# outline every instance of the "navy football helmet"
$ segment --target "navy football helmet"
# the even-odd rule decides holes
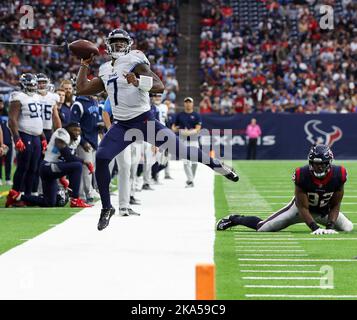
[[[329,146],[322,144],[317,144],[312,147],[309,153],[308,157],[309,165],[309,169],[313,172],[314,176],[320,179],[324,178],[330,170],[334,156]]]
[[[27,93],[35,93],[37,90],[37,76],[30,73],[26,73],[21,75],[19,81],[20,81],[20,85],[22,90]]]
[[[57,191],[56,202],[56,207],[62,207],[66,206],[66,205],[69,201],[69,195],[67,191],[63,188],[59,188],[58,193]]]
[[[130,52],[131,48],[133,44],[133,40],[130,36],[129,33],[122,29],[116,29],[109,33],[109,34],[105,41],[106,42],[107,52],[112,58],[116,59]],[[124,40],[125,41],[120,41],[120,40]]]

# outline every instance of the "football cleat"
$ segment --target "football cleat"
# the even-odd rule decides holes
[[[229,180],[234,181],[232,182],[237,182],[239,181],[239,177],[237,173],[236,173],[234,169],[227,165],[222,162],[221,162],[219,167],[214,168],[215,171],[224,176]]]
[[[242,215],[234,215],[232,214],[219,220],[216,225],[216,228],[218,231],[222,231],[232,227],[236,225],[232,220],[232,217],[242,217]]]
[[[185,187],[186,188],[193,188],[194,187],[194,183],[191,181],[187,181]]]
[[[169,175],[165,175],[164,179],[173,180],[173,178]]]
[[[135,211],[130,208],[128,208],[128,211],[130,215],[140,216],[140,213],[135,212]]]
[[[133,196],[130,196],[130,202],[128,202],[132,205],[140,205],[141,204],[140,201]]]
[[[119,215],[122,216],[129,216],[130,214],[128,208],[119,208]]]
[[[10,207],[14,205],[14,204],[20,200],[21,194],[21,193],[13,189],[11,189],[8,194],[6,202],[5,207]]]
[[[70,202],[70,207],[84,208],[88,208],[93,206],[94,205],[88,204],[82,199],[80,198],[72,198]]]
[[[151,188],[151,186],[147,183],[143,185],[142,190],[148,190],[152,191],[155,189]]]
[[[110,208],[108,209],[102,209],[101,212],[100,218],[97,227],[97,229],[100,231],[106,228],[109,224],[110,219],[115,212],[115,210],[114,208]]]

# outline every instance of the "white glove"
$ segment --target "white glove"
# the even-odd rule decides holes
[[[338,232],[333,229],[325,229],[324,231],[326,232],[323,234],[338,234]]]
[[[324,234],[326,230],[324,229],[319,228],[319,229],[316,230],[311,233],[313,235],[320,235]]]
[[[318,229],[311,233],[311,234],[315,235],[330,234],[338,234],[338,232],[332,229],[322,229],[320,228]]]

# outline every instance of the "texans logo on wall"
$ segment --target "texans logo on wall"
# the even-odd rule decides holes
[[[342,130],[338,127],[333,125],[331,132],[326,132],[317,126],[321,125],[322,121],[318,120],[311,120],[307,122],[306,123],[304,127],[305,132],[307,135],[306,139],[312,144],[325,144],[331,147],[334,143],[338,141],[342,138],[343,134]]]

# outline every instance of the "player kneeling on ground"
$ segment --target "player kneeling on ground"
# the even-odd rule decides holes
[[[6,207],[10,207],[18,201],[23,201],[26,205],[46,207],[53,207],[58,205],[58,186],[57,179],[60,179],[61,184],[65,187],[71,189],[72,193],[72,197],[70,203],[70,207],[91,207],[91,205],[85,203],[79,196],[79,190],[83,163],[87,166],[91,173],[95,171],[92,163],[84,161],[72,154],[74,150],[78,146],[81,132],[79,123],[70,123],[67,127],[56,130],[53,134],[48,145],[45,155],[44,160],[41,164],[39,172],[42,180],[43,190],[43,195],[39,196],[35,196],[21,195],[21,193],[15,190],[10,190],[9,194],[7,198]],[[64,177],[69,176],[69,182]]]
[[[308,155],[309,165],[296,169],[293,179],[295,183],[295,196],[289,204],[280,210],[264,220],[254,216],[231,215],[220,220],[217,224],[217,230],[224,230],[233,226],[242,225],[256,230],[260,232],[270,232],[279,231],[289,226],[297,223],[304,222],[308,225],[314,235],[327,234],[337,234],[335,230],[348,232],[353,230],[353,224],[345,215],[340,212],[340,207],[344,192],[344,184],[347,178],[346,169],[342,166],[338,166],[332,165],[333,154],[328,146],[320,144],[312,147]],[[324,225],[327,229],[322,229],[317,223]]]

